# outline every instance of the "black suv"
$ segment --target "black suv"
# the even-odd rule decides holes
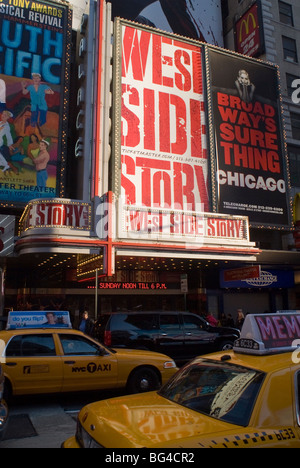
[[[97,339],[107,346],[141,349],[146,349],[163,353],[170,356],[177,362],[183,362],[191,359],[199,355],[232,348],[234,342],[239,336],[239,330],[227,327],[213,327],[200,316],[186,312],[135,312],[124,311],[101,315],[95,325],[95,334]]]

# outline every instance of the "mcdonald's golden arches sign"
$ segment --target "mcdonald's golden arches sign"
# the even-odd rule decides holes
[[[236,51],[241,54],[253,57],[256,57],[260,55],[264,52],[264,44],[263,23],[261,13],[261,5],[259,1],[256,1],[237,21],[235,24],[235,37]]]

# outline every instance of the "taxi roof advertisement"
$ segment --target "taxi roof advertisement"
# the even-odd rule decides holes
[[[62,195],[62,175],[64,171],[66,153],[67,93],[69,74],[68,64],[70,53],[71,25],[71,10],[67,5],[59,3],[28,0],[1,0],[0,5],[0,171],[0,202],[10,202],[14,205],[26,204],[30,200],[43,197],[51,198]]]
[[[208,48],[210,83],[213,117],[212,121],[214,146],[211,151],[215,153],[216,190],[217,196],[217,211],[224,213],[248,216],[251,225],[266,227],[289,226],[291,221],[291,211],[289,203],[289,188],[288,165],[284,142],[277,67],[250,58],[246,58],[220,50]]]
[[[13,329],[28,328],[53,328],[57,327],[62,328],[72,328],[70,318],[69,311],[18,311],[8,313],[7,330]]]

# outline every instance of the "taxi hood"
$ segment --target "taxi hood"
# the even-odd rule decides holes
[[[195,436],[205,436],[232,429],[230,424],[209,417],[183,407],[162,397],[156,391],[142,394],[133,395],[105,400],[88,405],[82,409],[79,415],[79,421],[90,436],[105,448],[149,448],[159,444],[163,444],[173,440]]]

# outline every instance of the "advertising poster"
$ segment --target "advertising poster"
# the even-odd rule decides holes
[[[62,173],[64,169],[66,145],[67,97],[65,85],[68,80],[68,65],[70,50],[71,10],[65,5],[60,3],[26,0],[0,0],[0,201],[6,201],[15,204],[25,204],[32,199],[44,197],[51,198],[59,195]]]
[[[213,45],[223,46],[222,21],[221,0],[120,0],[109,0],[112,4],[112,13],[114,18],[119,17],[155,27],[164,31],[171,32],[187,37],[203,41]]]
[[[261,11],[261,3],[257,0],[249,9],[249,10],[240,17],[236,22],[234,31],[235,37],[236,51],[241,54],[246,55],[253,57],[257,57],[264,53],[264,34],[263,21]]]
[[[9,312],[7,324],[7,330],[25,328],[72,328],[70,318],[69,311],[48,311],[19,311]]]
[[[118,132],[120,140],[115,149],[115,194],[126,205],[130,207],[130,217],[139,216],[138,211],[146,208],[148,213],[156,209],[200,212],[209,211],[207,142],[202,69],[202,48],[191,43],[172,37],[137,28],[119,22],[117,49],[120,49],[122,58],[116,71],[116,85],[115,96],[120,96],[120,101],[117,105],[114,129]],[[149,216],[147,232],[162,229],[156,216]]]
[[[267,227],[278,226],[290,226],[290,211],[288,199],[289,183],[286,156],[284,146],[277,69],[271,65],[209,48],[210,80],[212,103],[212,123],[216,164],[217,212],[248,216],[251,224]]]

